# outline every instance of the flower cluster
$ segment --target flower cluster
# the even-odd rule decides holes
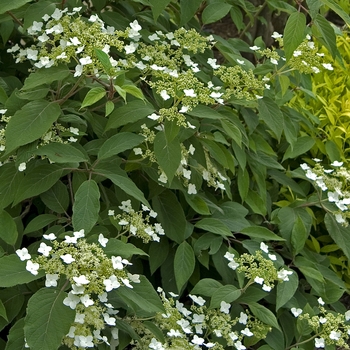
[[[288,276],[293,274],[293,271],[282,268],[278,270],[272,262],[277,260],[276,255],[270,253],[267,245],[263,242],[260,243],[260,250],[256,251],[255,255],[245,253],[235,259],[235,253],[226,252],[225,257],[229,262],[228,266],[233,270],[237,270],[238,272],[243,273],[248,280],[247,286],[253,283],[256,283],[262,285],[262,289],[267,292],[270,292],[274,286],[277,279],[279,282],[290,281]],[[263,253],[269,257],[267,258],[263,257]]]
[[[193,304],[187,307],[176,299],[179,296],[170,292],[171,298],[168,299],[162,289],[158,288],[165,309],[165,313],[158,313],[153,320],[154,324],[161,330],[164,336],[163,339],[156,339],[154,334],[143,325],[142,321],[131,318],[126,320],[136,330],[141,337],[141,341],[134,341],[133,349],[155,349],[159,350],[170,349],[196,350],[203,349],[208,349],[221,350],[225,349],[225,344],[238,350],[243,350],[247,348],[242,344],[245,337],[254,337],[257,339],[264,339],[271,328],[252,316],[248,311],[242,312],[236,317],[231,316],[230,311],[231,304],[222,301],[219,309],[208,308],[205,304],[206,300],[199,296],[193,295],[189,295]]]
[[[119,207],[123,213],[115,215],[114,210],[110,210],[108,214],[121,226],[125,229],[121,234],[121,235],[125,236],[128,231],[130,237],[135,236],[142,239],[146,244],[150,241],[154,241],[159,242],[160,238],[159,236],[164,235],[165,233],[160,223],[151,224],[151,218],[155,219],[157,217],[157,213],[151,209],[146,206],[142,204],[142,209],[137,212],[133,209],[130,200],[120,202],[122,203]]]
[[[64,240],[60,242],[56,241],[56,236],[52,233],[42,236],[50,243],[41,242],[38,251],[39,255],[33,259],[26,248],[18,249],[16,253],[22,261],[26,261],[26,268],[32,275],[37,275],[39,270],[44,270],[46,274],[45,287],[57,287],[60,277],[64,276],[71,285],[71,289],[62,303],[76,311],[75,320],[63,341],[70,349],[82,349],[94,347],[98,343],[104,342],[108,344],[107,337],[100,334],[106,325],[111,326],[117,325],[115,316],[118,312],[108,301],[108,292],[123,286],[133,288],[132,283],[140,283],[139,275],[132,275],[125,270],[125,266],[132,265],[129,261],[119,256],[108,257],[100,246],[105,247],[108,241],[101,233],[99,237],[99,244],[85,242],[83,229],[70,235],[66,235]]]
[[[298,318],[298,322],[301,322],[311,329],[314,334],[312,337],[315,343],[315,348],[324,348],[328,345],[335,345],[344,349],[350,349],[348,342],[350,334],[350,310],[345,312],[344,314],[328,311],[323,307],[324,303],[321,297],[318,299],[319,305],[319,314],[315,315],[305,312],[301,309],[292,308],[291,311],[294,316]]]
[[[327,193],[327,201],[334,204],[335,208],[332,212],[335,216],[336,221],[344,226],[348,226],[348,220],[350,217],[350,193],[349,189],[350,173],[348,169],[342,166],[344,162],[335,161],[331,164],[332,168],[326,169],[320,164],[321,160],[315,158],[314,160],[316,164],[313,168],[305,163],[301,164],[301,168],[305,171],[305,176],[309,179],[313,181],[316,187]]]

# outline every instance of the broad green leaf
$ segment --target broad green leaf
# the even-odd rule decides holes
[[[69,69],[64,65],[60,65],[47,68],[42,68],[30,74],[26,79],[24,83],[23,90],[31,90],[34,88],[44,84],[50,84],[55,81],[62,80],[70,75]]]
[[[210,308],[220,308],[221,301],[225,301],[226,303],[230,303],[234,301],[239,298],[242,292],[233,285],[228,284],[217,289],[213,295],[211,299]]]
[[[154,140],[154,153],[159,165],[166,175],[170,184],[179,166],[181,159],[181,150],[180,143],[177,138],[169,142],[168,142],[165,136],[165,132],[158,132]]]
[[[342,18],[349,26],[350,24],[350,17],[342,8],[338,3],[333,0],[319,0],[325,5],[326,5]]]
[[[289,17],[285,26],[283,35],[284,47],[285,54],[287,61],[292,57],[293,53],[305,38],[306,20],[304,13],[300,12],[293,12]]]
[[[195,264],[195,256],[192,247],[185,241],[178,246],[175,255],[174,264],[175,278],[178,291],[180,293],[182,288],[188,281],[192,274],[194,270]]]
[[[139,335],[135,332],[134,328],[126,322],[122,321],[124,320],[116,319],[116,325],[118,329],[128,334],[133,339],[139,340],[141,339]]]
[[[6,148],[7,154],[22,145],[24,145],[34,141],[42,137],[48,130],[52,124],[57,120],[61,113],[61,109],[57,103],[53,103],[43,100],[37,100],[30,102],[25,105],[13,115],[7,125],[5,133],[6,141]]]
[[[159,242],[153,242],[150,244],[149,251],[149,259],[150,271],[152,275],[162,264],[163,264],[167,257],[169,252],[169,243],[167,239],[166,238],[162,238]]]
[[[40,278],[44,275],[44,272],[39,272],[38,275],[33,275],[26,270],[26,262],[20,260],[16,254],[8,255],[0,258],[0,287],[10,287],[31,282]]]
[[[116,109],[109,115],[109,119],[106,126],[106,130],[114,129],[127,124],[133,123],[146,117],[151,114],[155,111],[154,107],[150,104],[139,100],[135,100],[127,103],[123,106]]]
[[[141,275],[140,278],[140,283],[132,283],[133,287],[132,289],[123,286],[118,288],[118,292],[122,297],[124,299],[128,300],[128,299],[137,304],[140,308],[148,313],[164,312],[164,308],[162,303],[158,295],[151,284],[147,279],[147,278]]]
[[[144,100],[145,98],[142,92],[142,90],[137,87],[133,85],[123,85],[121,88],[127,93],[133,96],[134,96],[139,99]]]
[[[5,43],[8,41],[14,29],[14,22],[12,21],[8,21],[1,23],[0,27],[1,29],[1,34],[0,32],[3,42]]]
[[[319,14],[312,20],[314,24],[317,29],[314,33],[317,38],[322,42],[331,54],[333,58],[335,57],[337,53],[336,36],[334,30],[329,21]]]
[[[152,321],[143,321],[143,324],[147,329],[151,331],[151,332],[160,342],[165,343],[166,341],[163,333],[161,329]]]
[[[114,184],[120,188],[126,193],[148,206],[150,206],[148,202],[145,198],[143,193],[127,175],[128,174],[119,167],[119,166],[112,163],[106,164],[108,163],[100,163],[94,168],[94,174],[101,175],[111,180]]]
[[[220,113],[213,109],[207,106],[201,104],[197,106],[192,110],[188,112],[189,115],[194,116],[200,118],[214,119],[214,120],[218,119],[222,119],[224,118]]]
[[[37,216],[32,220],[29,223],[26,227],[23,233],[26,234],[39,230],[54,222],[58,219],[56,215],[48,214],[42,214]]]
[[[97,57],[99,61],[100,61],[103,66],[105,70],[106,74],[109,74],[110,70],[113,68],[108,55],[103,51],[99,49],[95,48],[94,50]]]
[[[202,20],[203,24],[207,24],[215,22],[221,19],[226,16],[229,12],[232,6],[229,4],[221,2],[214,2],[216,3],[212,3],[205,7],[205,8],[202,14]]]
[[[8,340],[6,344],[5,350],[24,350],[29,349],[25,347],[24,325],[24,318],[22,318],[16,322],[12,327],[9,332],[8,336]]]
[[[276,317],[269,309],[264,306],[257,303],[249,303],[248,306],[253,315],[257,317],[260,321],[277,329],[280,330]]]
[[[220,235],[216,235],[208,232],[208,233],[203,234],[195,241],[194,245],[194,249],[195,255],[199,258],[203,253],[201,252],[208,250],[208,254],[211,255],[215,254],[219,250],[221,246],[223,241],[223,237]]]
[[[199,221],[195,224],[195,228],[196,227],[209,232],[215,233],[222,236],[227,237],[233,236],[232,235],[232,233],[228,227],[218,219],[212,218],[204,218]]]
[[[16,92],[16,96],[21,99],[30,101],[43,99],[46,97],[50,90],[49,87],[45,87],[39,86],[41,87],[34,88],[30,90],[21,90]]]
[[[42,18],[45,14],[50,15],[54,12],[55,8],[55,4],[49,1],[39,1],[41,2],[34,3],[30,5],[27,9],[25,13],[24,20],[24,24],[23,28],[26,29],[32,25],[34,21],[41,22]]]
[[[12,217],[7,211],[3,210],[1,211],[0,212],[0,238],[8,244],[10,245],[14,245],[16,243],[18,235],[16,223]]]
[[[114,238],[110,238],[107,243],[106,247],[104,248],[103,249],[106,255],[109,256],[121,256],[122,258],[129,259],[134,255],[142,255],[147,256],[149,255],[139,248],[135,247],[133,244],[129,243],[125,243],[118,239]]]
[[[350,239],[349,241],[350,233],[350,227],[345,227],[340,224],[336,222],[335,217],[331,214],[327,213],[324,221],[329,234],[335,242],[343,251],[347,258],[350,259]]]
[[[281,282],[277,284],[276,295],[276,311],[277,311],[291,299],[294,295],[298,287],[299,281],[298,276],[294,271],[293,274],[288,276],[289,280],[290,281],[287,281]]]
[[[6,319],[0,317],[0,330],[3,330],[7,325],[12,323],[15,319],[20,317],[21,309],[22,311],[25,302],[25,298],[23,294],[23,289],[18,286],[6,288],[0,290],[0,298],[6,310],[7,321]]]
[[[312,18],[316,17],[316,16],[319,12],[319,10],[322,4],[320,0],[306,0],[307,6],[308,4],[309,13],[311,17]]]
[[[121,87],[117,85],[114,86],[114,87],[116,91],[123,99],[126,104],[126,91]]]
[[[131,150],[133,148],[137,146],[144,141],[144,136],[140,135],[129,132],[121,132],[114,135],[105,141],[101,147],[98,153],[98,159],[105,159],[114,155],[116,155],[127,150]]]
[[[187,202],[198,214],[205,215],[210,215],[211,213],[209,208],[207,204],[204,200],[203,198],[202,198],[198,195],[189,195],[186,193],[185,192],[185,197]]]
[[[301,217],[297,215],[297,218],[294,224],[292,232],[291,241],[292,245],[294,249],[294,255],[297,255],[304,247],[306,241],[308,237],[308,233]]]
[[[172,1],[170,0],[149,0],[149,4],[150,3],[152,7],[152,11],[155,22],[159,16],[170,2]]]
[[[56,143],[50,143],[38,148],[34,153],[41,156],[46,156],[52,161],[56,163],[82,162],[87,162],[88,158],[77,148],[69,144],[64,144],[54,142]]]
[[[105,107],[105,117],[109,116],[113,111],[115,106],[114,107],[114,103],[111,101],[107,101]]]
[[[18,171],[13,163],[7,163],[2,166],[0,170],[0,209],[6,208],[10,203],[12,203],[15,197],[19,184],[24,176],[24,174]]]
[[[264,227],[260,226],[250,226],[241,230],[240,233],[247,235],[252,238],[256,238],[261,239],[266,241],[270,240],[279,241],[284,241],[285,239],[277,235],[268,229]]]
[[[61,181],[58,181],[47,191],[41,194],[40,197],[43,202],[48,208],[56,213],[62,214],[66,212],[68,208],[70,202],[68,190],[67,186]]]
[[[105,88],[99,87],[97,87],[90,90],[89,90],[84,99],[82,103],[81,108],[83,108],[92,105],[100,100],[104,97],[106,96],[106,92]]]
[[[192,19],[194,17],[202,2],[202,0],[190,0],[192,1],[184,0],[180,0],[180,9],[181,13],[180,18],[180,26],[182,26]]]
[[[63,300],[68,296],[62,289],[50,288],[43,288],[39,290],[29,299],[25,321],[24,331],[26,340],[30,348],[38,350],[58,349],[61,344],[62,339],[68,332],[74,320],[76,312],[63,304]]]
[[[62,175],[63,169],[57,165],[54,164],[48,165],[42,165],[35,168],[23,178],[19,185],[17,189],[17,193],[14,201],[14,205],[25,199],[36,196],[46,191],[52,187],[59,179]]]
[[[258,100],[258,104],[259,116],[274,133],[279,141],[281,136],[284,126],[284,120],[283,115],[280,109],[276,103],[271,99],[267,97]]]
[[[231,137],[236,143],[236,144],[240,146],[242,141],[242,134],[238,127],[234,124],[226,120],[222,119],[221,122],[221,124],[223,128],[229,137]]]
[[[7,315],[6,309],[1,299],[0,300],[0,317],[4,318],[7,321],[9,321]]]
[[[0,103],[4,104],[5,106],[6,101],[8,98],[8,97],[5,90],[1,85],[0,88]]]
[[[73,208],[72,222],[74,230],[78,231],[84,228],[85,234],[89,233],[98,220],[100,207],[100,192],[98,186],[94,180],[88,180],[83,182],[75,194]]]
[[[0,10],[0,14],[3,14],[7,12],[7,11],[11,11],[19,8],[27,3],[31,1],[32,0],[2,0],[1,3]]]
[[[161,223],[167,237],[179,244],[183,242],[185,238],[186,228],[186,218],[183,209],[176,196],[173,192],[167,190],[152,199],[154,209],[158,214],[157,218]]]
[[[214,279],[210,278],[204,278],[199,281],[191,291],[192,296],[193,295],[201,295],[209,297],[211,297],[215,294],[217,290],[223,286],[221,283]]]

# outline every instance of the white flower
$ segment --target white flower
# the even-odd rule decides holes
[[[321,297],[318,298],[318,302],[320,305],[324,305],[325,303]]]
[[[86,307],[92,306],[94,303],[95,302],[91,299],[90,299],[89,295],[85,294],[87,295],[85,295],[81,297],[80,296],[80,300],[84,305]]]
[[[309,169],[308,169],[305,175],[306,177],[312,180],[316,180],[317,179],[317,175],[314,173]]]
[[[205,319],[205,315],[203,314],[199,315],[197,314],[193,314],[192,321],[194,323],[203,323]]]
[[[75,77],[77,77],[82,75],[83,69],[83,65],[77,65],[75,68],[74,78]]]
[[[75,333],[76,327],[72,326],[71,326],[67,335],[65,336],[72,338],[76,337],[75,336],[74,331]]]
[[[225,302],[226,301],[221,301],[220,306],[220,311],[226,314],[228,314],[231,306],[230,304]]]
[[[138,274],[132,274],[128,273],[127,275],[130,281],[134,283],[140,283],[140,275]]]
[[[238,264],[237,262],[233,260],[234,261],[229,262],[228,267],[229,267],[233,270],[237,270],[235,269],[239,266],[239,262]]]
[[[134,154],[137,155],[142,155],[143,153],[142,149],[140,148],[133,148]]]
[[[61,9],[56,8],[52,15],[50,16],[54,19],[58,21],[62,16],[63,15],[63,11],[59,10]]]
[[[72,37],[74,38],[69,38],[70,41],[72,45],[77,46],[81,44],[80,40],[76,37]]]
[[[329,63],[323,63],[322,66],[326,69],[332,71],[333,69],[332,65]]]
[[[192,333],[190,326],[190,325],[189,321],[182,319],[180,321],[179,319],[176,323],[181,326],[183,330],[186,334],[191,333]]]
[[[120,284],[115,275],[111,275],[109,278],[104,280],[103,283],[104,283],[106,292],[108,292],[114,289],[116,289],[120,287]]]
[[[85,348],[90,347],[90,348],[94,347],[93,338],[93,336],[92,335],[86,336],[81,335],[77,335],[75,336],[74,345],[80,348]]]
[[[195,151],[195,147],[191,144],[189,147],[189,150],[188,150],[191,155],[193,155]]]
[[[67,297],[64,299],[63,304],[70,307],[70,308],[74,310],[75,309],[77,304],[80,302],[80,298],[72,293],[73,292],[69,292]]]
[[[254,278],[254,282],[259,284],[262,285],[264,281],[264,278],[258,277],[258,276]]]
[[[242,312],[240,313],[240,317],[238,321],[240,324],[245,324],[243,325],[247,324],[248,317],[247,314],[246,314]]]
[[[278,65],[278,61],[275,59],[271,58],[270,60],[272,64],[277,65]]]
[[[194,344],[199,345],[203,345],[204,341],[204,338],[199,337],[196,335],[194,335],[193,339],[190,341]]]
[[[301,308],[297,308],[293,307],[292,309],[291,307],[291,311],[294,316],[297,317],[302,313],[302,309]]]
[[[158,35],[155,33],[153,34],[148,36],[148,39],[152,41],[159,40],[160,39]]]
[[[345,320],[348,321],[350,320],[350,310],[349,310],[345,312]]]
[[[316,163],[320,163],[322,160],[318,158],[313,158],[312,160],[316,162]]]
[[[234,347],[235,346],[237,350],[244,350],[247,348],[240,342],[242,341],[238,341],[234,343]]]
[[[126,259],[124,259],[120,256],[114,257],[116,256],[112,256],[111,258],[112,264],[114,269],[121,270],[124,268],[124,265],[133,265]]]
[[[160,118],[160,116],[155,113],[153,113],[146,118],[148,118],[154,120],[156,120]]]
[[[207,63],[214,69],[216,69],[220,67],[220,65],[216,64],[217,60],[218,59],[208,58]]]
[[[128,54],[134,53],[138,47],[138,43],[131,42],[129,45],[125,45],[124,50],[125,48],[125,53]]]
[[[84,275],[80,275],[79,277],[75,277],[74,275],[73,280],[76,282],[77,286],[88,284],[91,282],[86,278],[86,276]]]
[[[40,245],[39,249],[38,247],[38,252],[42,254],[44,255],[42,256],[48,257],[50,252],[52,249],[52,247],[47,245],[43,242],[41,242]]]
[[[245,61],[243,60],[237,59],[237,63],[241,65],[245,65]]]
[[[333,166],[339,167],[343,165],[343,162],[335,161],[334,162],[330,164]]]
[[[197,192],[195,184],[193,184],[189,183],[188,186],[188,194],[197,194]]]
[[[168,179],[165,173],[163,172],[162,172],[158,179],[158,181],[163,183],[167,183]]]
[[[249,328],[246,327],[244,330],[241,330],[241,333],[246,336],[250,337],[254,335],[249,329]]]
[[[307,170],[311,168],[305,163],[301,164],[300,166],[303,170]]]
[[[346,221],[341,214],[335,214],[335,218],[338,223],[342,224],[346,222]]]
[[[325,347],[324,338],[315,338],[315,347],[318,348],[323,348]]]
[[[0,114],[5,114],[7,111],[7,109],[0,109]]]
[[[182,335],[180,331],[178,330],[170,329],[169,333],[168,331],[167,334],[168,336],[173,337],[181,337]]]
[[[260,49],[261,48],[255,45],[251,47],[249,47],[249,48],[254,51],[256,51]]]
[[[85,56],[87,57],[80,58],[79,61],[82,66],[87,65],[92,63],[92,60],[90,56]]]
[[[265,283],[262,288],[264,291],[269,292],[270,292],[272,288],[271,287],[266,285]]]
[[[117,325],[116,324],[116,318],[112,317],[107,313],[103,313],[104,320],[106,324],[113,326]]]
[[[283,269],[282,269],[277,273],[278,279],[280,279],[284,281],[289,281],[289,279],[288,275],[292,275],[293,273],[294,272],[289,270]]]
[[[45,33],[41,34],[43,35],[38,36],[38,40],[41,42],[45,42],[51,38]]]
[[[339,200],[339,194],[336,192],[329,191],[327,194],[328,198],[328,201],[331,202],[338,202]]]
[[[75,261],[75,260],[72,256],[71,254],[64,254],[66,255],[61,255],[60,258],[67,264],[69,264]]]
[[[72,289],[71,293],[76,295],[77,294],[84,294],[85,287],[81,285],[72,284]]]
[[[260,245],[260,249],[266,253],[268,253],[268,246],[263,242],[261,242]]]
[[[323,317],[320,317],[319,320],[320,323],[323,324],[327,322],[327,318]]]
[[[99,234],[98,241],[102,247],[106,247],[106,246],[108,242],[108,238],[105,238],[103,234],[101,234],[103,233]]]
[[[268,254],[268,256],[272,261],[276,261],[277,259],[276,255],[274,254]]]
[[[47,235],[45,233],[43,236],[44,239],[52,241],[56,239],[57,238],[55,234],[53,233],[51,233]]]
[[[159,342],[154,338],[152,338],[150,343],[149,346],[150,349],[159,350],[164,350],[164,347],[163,347],[161,342]]]
[[[24,247],[25,248],[19,249],[16,250],[16,254],[17,254],[21,261],[23,261],[31,259],[31,255],[28,253],[28,249]]]
[[[25,169],[26,171],[26,164],[27,163],[23,162],[18,166],[18,171],[23,172]]]
[[[76,314],[74,322],[77,323],[84,324],[85,314],[81,314],[77,313]]]
[[[75,135],[79,135],[79,129],[78,128],[70,127],[69,129],[71,133],[73,133]]]
[[[143,28],[139,25],[139,24],[137,20],[134,20],[134,21],[129,24],[129,25],[133,30],[138,32],[139,31]]]
[[[279,32],[274,31],[272,35],[270,36],[275,39],[280,38],[282,38],[283,35],[278,33]]]
[[[298,56],[302,55],[302,52],[298,50],[296,50],[293,52],[293,56],[295,57],[299,57]]]
[[[187,126],[192,129],[193,129],[197,128],[189,122],[187,120]]]
[[[189,106],[182,106],[180,110],[179,109],[179,113],[185,113],[189,110]]]
[[[197,95],[194,91],[194,89],[184,89],[185,96],[192,97],[196,97]]]
[[[160,93],[160,94],[163,99],[163,100],[167,100],[170,99],[170,94],[169,96],[166,90],[162,90]]]
[[[114,216],[115,213],[114,210],[109,210],[108,212],[108,216]]]
[[[30,272],[31,274],[36,275],[38,274],[38,271],[39,267],[40,267],[38,263],[33,263],[31,260],[27,260],[26,266],[26,270]]]
[[[341,332],[331,331],[330,335],[329,336],[330,339],[335,340],[339,340],[341,336]]]
[[[192,178],[191,177],[191,170],[188,170],[183,168],[183,176],[188,179]]]

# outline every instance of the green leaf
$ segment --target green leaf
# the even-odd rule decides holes
[[[40,197],[44,204],[51,210],[57,213],[62,214],[66,212],[68,208],[70,201],[67,187],[62,181],[58,181],[47,191],[41,194]]]
[[[306,2],[308,6],[309,12],[312,19],[316,17],[316,16],[319,12],[321,5],[322,5],[320,0],[306,0]]]
[[[195,225],[195,227],[204,230],[226,237],[231,237],[232,233],[228,227],[218,219],[212,218],[205,218],[198,221]]]
[[[209,297],[211,297],[215,294],[217,290],[223,286],[221,283],[216,280],[209,278],[204,278],[199,281],[191,291],[192,296],[193,295],[201,295]]]
[[[350,17],[343,9],[340,5],[333,0],[320,0],[323,4],[328,6],[330,8],[337,14],[349,25],[350,25]]]
[[[285,239],[277,235],[268,229],[264,227],[260,226],[250,226],[241,230],[240,233],[245,234],[252,238],[256,238],[261,239],[266,241],[270,240],[279,241],[285,241]]]
[[[170,2],[172,1],[170,0],[149,0],[149,4],[150,3],[152,7],[152,11],[155,22],[159,16]]]
[[[328,232],[331,237],[335,242],[342,250],[348,259],[350,259],[350,239],[349,241],[350,233],[350,227],[345,227],[340,224],[336,222],[335,217],[331,214],[327,213],[324,221]]]
[[[34,21],[41,22],[42,18],[45,14],[50,15],[54,12],[55,8],[55,4],[49,1],[41,1],[30,5],[25,12],[23,29],[25,29],[25,30],[32,25]]]
[[[31,90],[34,88],[44,84],[50,84],[55,81],[62,80],[69,76],[70,72],[66,65],[60,65],[47,68],[42,68],[29,75],[26,79],[23,86],[22,90]]]
[[[26,234],[39,230],[54,222],[58,219],[56,215],[48,214],[42,214],[37,216],[32,220],[29,223],[26,227],[23,233]]]
[[[89,233],[98,220],[100,207],[100,194],[98,186],[94,180],[88,180],[82,183],[75,194],[73,208],[72,222],[74,230],[78,231],[84,228],[85,234]]]
[[[151,114],[155,111],[154,107],[150,104],[139,100],[129,102],[123,106],[116,109],[110,114],[109,119],[106,126],[106,130],[114,129],[127,124],[131,123],[135,123],[135,122],[144,118]]]
[[[170,184],[179,166],[181,159],[181,148],[180,143],[177,138],[169,142],[168,142],[165,136],[165,132],[158,132],[154,140],[154,152],[159,165],[166,175]]]
[[[154,209],[158,214],[157,218],[161,223],[167,237],[179,244],[183,242],[185,238],[187,224],[185,215],[183,209],[176,196],[173,192],[167,190],[152,199]]]
[[[184,0],[180,0],[180,8],[181,12],[180,17],[180,26],[182,26],[192,19],[194,17],[202,2],[202,0],[190,0],[192,1]]]
[[[297,255],[304,247],[306,241],[309,235],[303,222],[302,218],[298,215],[293,227],[292,232],[291,241],[292,245],[294,248],[294,255]]]
[[[87,162],[88,158],[77,148],[69,144],[64,144],[54,142],[56,143],[50,143],[46,145],[42,146],[35,151],[35,154],[42,156],[47,156],[51,161],[56,163],[83,162]]]
[[[114,103],[111,101],[107,101],[105,107],[105,117],[109,116],[113,111],[115,106],[114,107]]]
[[[126,91],[124,89],[117,85],[114,86],[116,91],[123,99],[126,104]]]
[[[16,169],[15,164],[12,162],[3,165],[0,170],[0,209],[6,208],[14,200],[19,184],[25,175]]]
[[[239,298],[241,294],[241,290],[236,288],[234,285],[230,285],[228,284],[217,289],[213,295],[211,299],[210,308],[220,308],[221,301],[225,301],[226,303],[230,303],[234,301]]]
[[[144,136],[140,135],[129,132],[121,132],[114,135],[105,141],[101,147],[98,153],[98,159],[105,159],[118,154],[124,151],[129,150],[137,146],[144,141]]]
[[[0,317],[4,318],[7,322],[8,320],[6,309],[1,299],[0,300]]]
[[[118,239],[114,238],[110,238],[107,243],[106,247],[104,248],[103,249],[106,255],[110,257],[114,255],[114,256],[118,255],[122,257],[122,258],[129,259],[134,255],[140,255],[147,256],[149,255],[139,248],[135,247],[133,244],[129,243],[125,243]]]
[[[26,270],[26,262],[20,260],[16,254],[8,255],[0,258],[0,287],[10,287],[31,282],[40,278],[44,275],[44,272],[39,272],[38,275],[33,275]]]
[[[276,103],[271,99],[267,97],[262,98],[264,99],[259,99],[258,104],[259,116],[274,133],[279,141],[281,136],[284,126],[284,120],[283,115],[280,109]]]
[[[61,113],[61,109],[57,103],[53,103],[43,100],[36,100],[26,104],[12,116],[6,128],[5,134],[6,140],[6,152],[8,153],[22,145],[24,145],[34,141],[42,137],[48,130],[52,124],[57,120]]]
[[[200,118],[213,119],[215,120],[224,118],[221,114],[212,108],[208,107],[209,106],[201,105],[201,104],[197,106],[192,110],[187,113],[191,116],[194,116]]]
[[[24,318],[22,318],[16,322],[12,327],[9,332],[8,336],[8,340],[6,345],[5,350],[24,350],[29,349],[25,347],[24,325]]]
[[[215,22],[221,19],[226,16],[229,12],[232,6],[232,5],[226,3],[220,2],[216,2],[206,6],[202,14],[202,20],[203,24],[207,24]]]
[[[194,270],[195,264],[195,256],[192,247],[185,241],[178,246],[175,254],[174,263],[175,278],[178,291],[180,293],[182,288],[188,281],[192,274]]]
[[[1,211],[0,212],[0,238],[8,244],[10,245],[14,245],[16,243],[18,235],[16,223],[15,222],[11,215],[9,214],[4,210],[3,210]]]
[[[106,74],[109,74],[110,70],[113,69],[113,68],[108,55],[103,51],[99,49],[96,48],[94,49],[96,56],[103,66],[105,70]]]
[[[287,281],[281,282],[277,284],[276,297],[276,312],[290,300],[294,295],[298,287],[299,281],[298,276],[294,271],[293,274],[288,276],[289,280],[290,281]]]
[[[334,30],[329,21],[319,14],[312,20],[314,24],[317,29],[314,33],[317,38],[322,42],[331,54],[333,58],[336,56],[338,49],[337,51],[336,36]]]
[[[141,275],[140,278],[140,283],[133,283],[133,289],[126,287],[122,286],[118,288],[118,292],[122,297],[123,299],[127,300],[131,300],[132,302],[137,304],[137,306],[148,313],[152,314],[158,312],[164,313],[164,308],[162,303],[158,295],[151,284],[147,279],[147,278]]]
[[[287,61],[292,57],[293,53],[305,38],[306,20],[305,15],[301,12],[293,12],[289,17],[285,26],[283,36],[285,54]]]
[[[58,181],[62,174],[63,169],[57,165],[53,164],[49,165],[41,165],[35,168],[29,173],[28,173],[20,183],[17,189],[17,193],[14,201],[14,205],[25,199],[36,196],[46,191],[54,185]]]
[[[94,173],[105,177],[111,180],[114,184],[120,188],[126,193],[148,206],[150,206],[148,202],[145,198],[143,193],[127,175],[128,174],[119,167],[119,166],[112,163],[104,163],[100,162],[94,169]]]
[[[84,99],[80,108],[81,109],[88,106],[92,105],[106,96],[106,92],[105,88],[99,87],[97,87],[90,90],[89,90]]]
[[[133,96],[134,96],[139,99],[144,100],[145,98],[142,92],[142,90],[137,87],[133,85],[123,85],[121,88],[127,93]]]
[[[167,257],[169,252],[169,243],[167,239],[166,238],[162,238],[159,242],[153,242],[150,244],[149,253],[149,259],[150,271],[152,275],[159,267],[163,264]]]
[[[277,329],[280,330],[276,317],[270,310],[263,306],[257,303],[249,303],[248,306],[254,316],[256,316],[260,321]]]
[[[74,320],[76,312],[63,304],[63,300],[68,296],[62,289],[54,288],[42,288],[35,293],[29,300],[27,310],[27,315],[25,318],[25,323],[24,330],[26,340],[30,348],[38,350],[58,349],[61,344],[62,339],[68,332]]]
[[[2,0],[0,8],[0,14],[3,14],[7,12],[7,11],[11,11],[19,8],[27,3],[31,1],[32,0]]]

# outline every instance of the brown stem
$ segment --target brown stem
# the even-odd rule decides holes
[[[23,23],[10,11],[5,12],[14,19],[14,21],[22,27],[23,27]]]

